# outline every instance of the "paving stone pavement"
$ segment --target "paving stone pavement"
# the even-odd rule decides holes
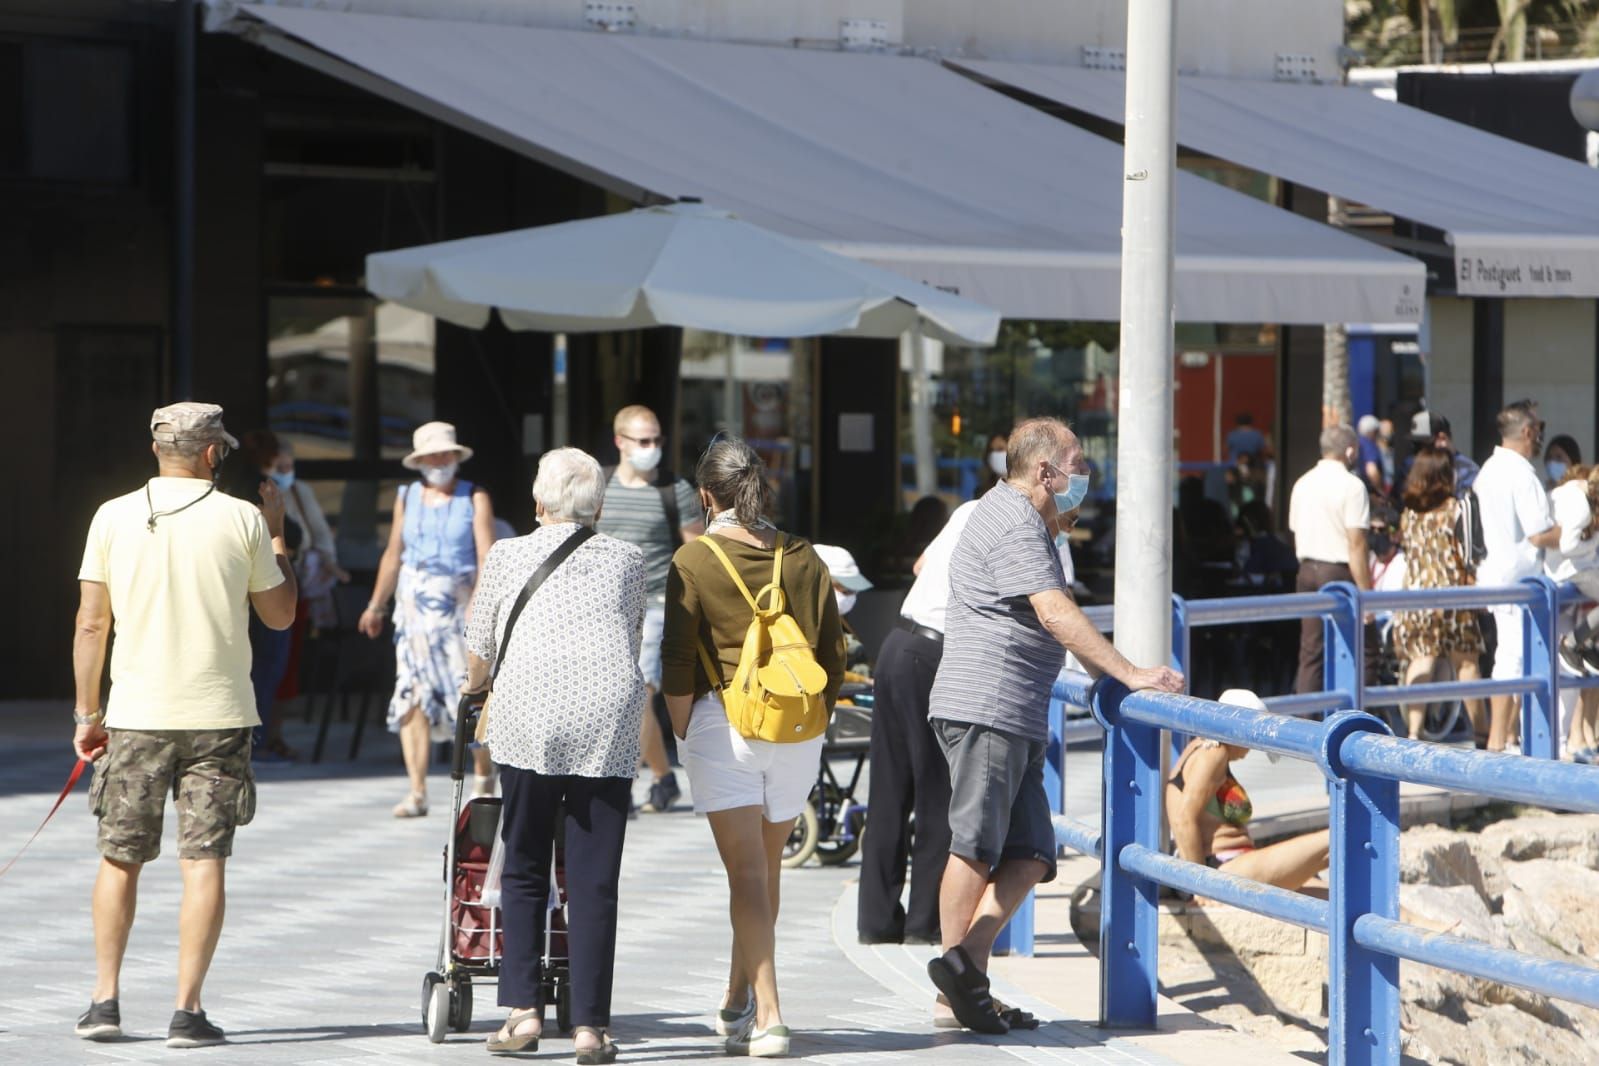
[[[486,1062],[483,1040],[502,1016],[490,988],[478,990],[473,1030],[432,1046],[420,1030],[420,985],[433,960],[442,903],[441,856],[449,782],[441,774],[431,782],[435,816],[406,822],[389,817],[402,783],[388,753],[356,764],[263,768],[257,821],[240,832],[229,868],[228,922],[206,986],[205,1005],[231,1042],[223,1048],[174,1052],[163,1045],[171,1006],[179,883],[170,813],[163,856],[146,868],[123,976],[122,1009],[128,1039],[92,1045],[71,1036],[73,1020],[86,1005],[94,971],[88,902],[97,860],[83,783],[25,858],[0,883],[0,1064],[109,1063],[200,1059],[245,1064],[321,1064]],[[920,971],[927,949],[863,948],[852,943],[854,863],[841,868],[808,867],[785,873],[778,962],[786,1019],[797,1031],[793,1057],[814,1063],[968,1063],[1012,1060],[1104,1066],[1163,1066],[1168,1060],[1077,1023],[1054,1021],[1034,1033],[997,1038],[933,1031],[927,1023],[932,991]],[[642,817],[630,826],[622,884],[614,1030],[626,1062],[675,1062],[726,1057],[708,1022],[725,983],[728,945],[725,886],[705,820],[683,813]],[[0,862],[14,853],[38,822],[70,764],[59,746],[0,740]],[[550,1038],[538,1058],[570,1061],[570,1043]],[[1054,1012],[1013,990],[1001,989],[1047,1017]]]

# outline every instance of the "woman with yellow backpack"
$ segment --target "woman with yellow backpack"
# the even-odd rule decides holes
[[[791,1034],[781,1019],[774,960],[782,850],[816,780],[826,725],[844,675],[844,642],[829,571],[809,543],[778,531],[767,518],[772,496],[763,461],[745,441],[727,437],[712,444],[695,469],[708,534],[677,549],[668,578],[661,683],[697,811],[706,815],[729,878],[733,934],[729,985],[715,1021],[730,1054],[772,1057],[788,1054]]]

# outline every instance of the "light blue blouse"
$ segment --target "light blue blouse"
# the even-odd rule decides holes
[[[456,576],[474,573],[477,567],[477,557],[473,526],[474,507],[472,497],[475,485],[458,477],[451,498],[444,504],[436,507],[425,505],[422,497],[423,483],[418,481],[406,486],[404,523],[402,535],[402,564],[424,572]]]

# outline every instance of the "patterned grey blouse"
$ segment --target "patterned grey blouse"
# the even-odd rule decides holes
[[[639,736],[645,689],[638,665],[646,583],[642,552],[636,546],[598,534],[574,551],[533,595],[520,615],[495,686],[486,739],[495,762],[548,775],[633,778],[639,759]],[[497,542],[487,556],[473,601],[466,637],[471,651],[493,666],[510,610],[531,575],[552,551],[580,528],[572,522],[542,527],[530,535]]]

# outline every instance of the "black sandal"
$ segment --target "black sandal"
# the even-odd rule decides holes
[[[574,1041],[577,1034],[585,1030],[597,1034],[601,1041],[597,1047],[577,1050],[575,1060],[577,1066],[602,1066],[617,1062],[618,1049],[606,1030],[588,1026],[580,1026],[573,1030]]]
[[[929,961],[927,971],[932,981],[947,998],[956,1017],[963,1027],[979,1032],[1000,1035],[1010,1031],[1007,1023],[998,1013],[989,991],[988,977],[977,968],[966,951],[958,945],[944,954]]]
[[[1004,1021],[1011,1030],[1035,1030],[1039,1028],[1040,1023],[1037,1017],[1019,1007],[1004,1007],[998,1010],[999,1017]]]

